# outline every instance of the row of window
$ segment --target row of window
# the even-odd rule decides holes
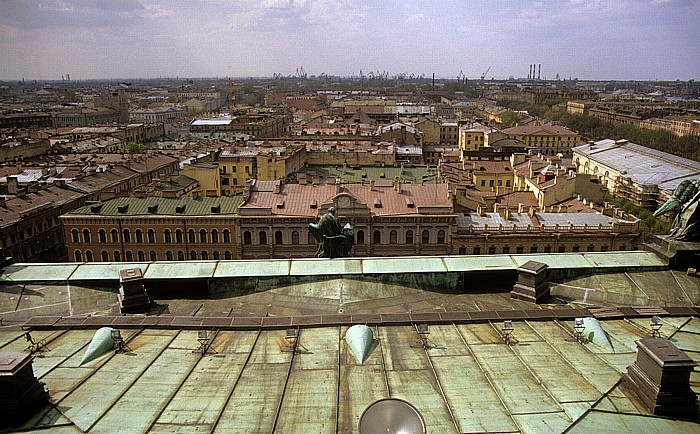
[[[494,185],[495,181],[492,179],[490,180],[489,181],[489,185],[490,187],[494,187]],[[483,179],[481,181],[481,187],[485,187],[486,185],[486,181],[487,180]],[[511,182],[510,180],[506,180],[506,184],[505,185],[506,187],[510,187],[511,186]],[[498,186],[502,186],[503,185],[503,181],[502,180],[498,180],[497,183]]]
[[[188,256],[188,260],[210,260],[208,259],[218,260],[222,259],[219,251],[213,251],[210,258],[209,251],[202,251],[198,258],[198,252],[191,250]],[[109,251],[103,250],[100,254],[101,262],[108,262],[112,261],[121,263],[122,259],[121,251],[115,250],[110,257]],[[178,251],[176,255],[173,251],[167,251],[165,255],[165,260],[170,261],[174,261],[176,256],[178,261],[182,261],[186,260],[184,251]],[[94,262],[94,256],[92,250],[86,250],[84,256],[85,262]],[[123,260],[127,262],[134,261],[135,259],[133,252],[129,250],[126,250]],[[76,262],[83,262],[83,253],[79,250],[74,250],[74,257]],[[136,254],[136,260],[141,261],[146,261],[146,255],[144,251],[138,251]],[[157,252],[151,250],[148,257],[150,262],[154,262],[158,260]],[[223,259],[228,260],[232,260],[232,255],[231,251],[225,251],[223,255]]]
[[[217,243],[221,242],[226,243],[231,243],[231,234],[229,229],[224,229],[221,237],[217,229],[212,229],[210,233],[204,229],[200,229],[198,233],[193,229],[189,229],[187,233],[188,242],[193,243],[197,242],[202,243]],[[119,231],[113,228],[109,233],[109,239],[111,243],[120,243]],[[163,243],[173,243],[173,232],[169,229],[163,230]],[[146,232],[146,238],[148,243],[156,243],[156,233],[154,229],[148,229]],[[123,229],[121,241],[125,243],[132,243],[131,231],[128,229]],[[144,232],[140,229],[134,231],[134,238],[136,243],[144,243]],[[106,229],[99,229],[98,234],[98,239],[100,243],[107,243],[108,238]],[[176,243],[182,243],[184,239],[184,232],[180,229],[176,229],[174,233],[174,238]],[[86,228],[82,232],[82,242],[87,243],[91,242],[91,230]],[[72,229],[71,234],[72,241],[75,243],[81,242],[80,237],[80,233],[78,229]]]
[[[518,246],[515,250],[516,255],[525,253],[525,246]],[[476,247],[473,247],[472,254],[477,255],[483,254],[480,246]],[[501,250],[501,254],[510,254],[511,250],[509,246],[504,246]],[[497,254],[497,247],[489,247],[487,251],[488,254]],[[582,248],[578,245],[573,245],[570,252],[580,252]],[[531,246],[529,252],[530,253],[539,253],[539,246]],[[587,252],[595,252],[595,245],[589,245],[585,248]],[[552,253],[552,246],[544,246],[543,253]],[[558,253],[566,253],[566,246],[559,246],[557,250]],[[467,254],[466,248],[459,248],[459,254],[463,255]],[[602,253],[608,251],[608,246],[603,245],[600,249]],[[626,245],[621,245],[617,248],[622,251],[626,250]]]
[[[243,231],[243,245],[251,245],[253,236],[251,231]],[[408,229],[405,233],[404,244],[414,244],[414,232]],[[357,230],[355,244],[365,244],[365,232],[362,230]],[[382,232],[376,229],[373,233],[373,244],[382,244]],[[389,233],[389,244],[398,244],[398,232],[392,229]],[[423,230],[421,233],[421,244],[427,244],[430,242],[430,230]],[[258,244],[264,245],[267,244],[267,231],[259,231],[258,236]],[[282,231],[277,230],[274,234],[274,240],[275,244],[284,244],[283,235]],[[300,244],[300,235],[298,231],[292,231],[291,236],[291,244]],[[437,233],[437,243],[441,244],[445,243],[445,231],[440,229]],[[307,240],[307,244],[311,244],[315,242],[314,238],[309,231]]]

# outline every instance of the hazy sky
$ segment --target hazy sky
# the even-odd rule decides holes
[[[309,75],[356,75],[360,71],[388,71],[390,75],[402,72],[455,78],[461,69],[469,77],[478,77],[491,66],[488,78],[527,77],[529,64],[542,64],[542,78],[573,77],[584,79],[700,79],[700,0],[553,0],[549,1],[479,0],[443,1],[275,0],[0,0],[0,79],[58,79],[69,73],[72,79],[96,78],[270,76],[274,73],[291,74],[302,65]]]

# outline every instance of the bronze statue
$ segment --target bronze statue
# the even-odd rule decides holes
[[[308,226],[311,233],[320,245],[316,253],[316,257],[334,258],[347,257],[354,243],[354,231],[352,227],[349,223],[341,228],[339,220],[336,216],[336,211],[332,206],[319,220],[317,224],[312,223]]]
[[[683,180],[675,190],[671,198],[664,203],[654,214],[655,217],[671,211],[676,213],[673,223],[673,227],[669,233],[670,237],[680,241],[684,241],[695,242],[700,241],[700,210],[698,204],[700,200],[700,180],[697,179]]]

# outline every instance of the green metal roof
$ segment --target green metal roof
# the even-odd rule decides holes
[[[119,197],[102,202],[98,202],[84,206],[66,214],[68,216],[76,214],[83,215],[117,216],[166,215],[182,215],[186,216],[215,215],[221,214],[226,215],[235,214],[238,208],[243,202],[242,196],[205,197],[194,199],[187,197],[174,198],[152,197],[139,198],[131,197]]]

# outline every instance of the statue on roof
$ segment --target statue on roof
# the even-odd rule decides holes
[[[349,223],[342,227],[337,217],[335,208],[331,207],[319,220],[317,224],[311,223],[308,227],[310,232],[319,244],[315,257],[332,258],[347,257],[354,243],[354,231],[352,227]]]
[[[700,201],[700,179],[683,180],[675,190],[671,198],[666,201],[654,214],[654,216],[659,216],[667,212],[676,212],[671,231],[669,233],[670,237],[680,241],[696,242],[700,241],[700,208],[698,204]]]

